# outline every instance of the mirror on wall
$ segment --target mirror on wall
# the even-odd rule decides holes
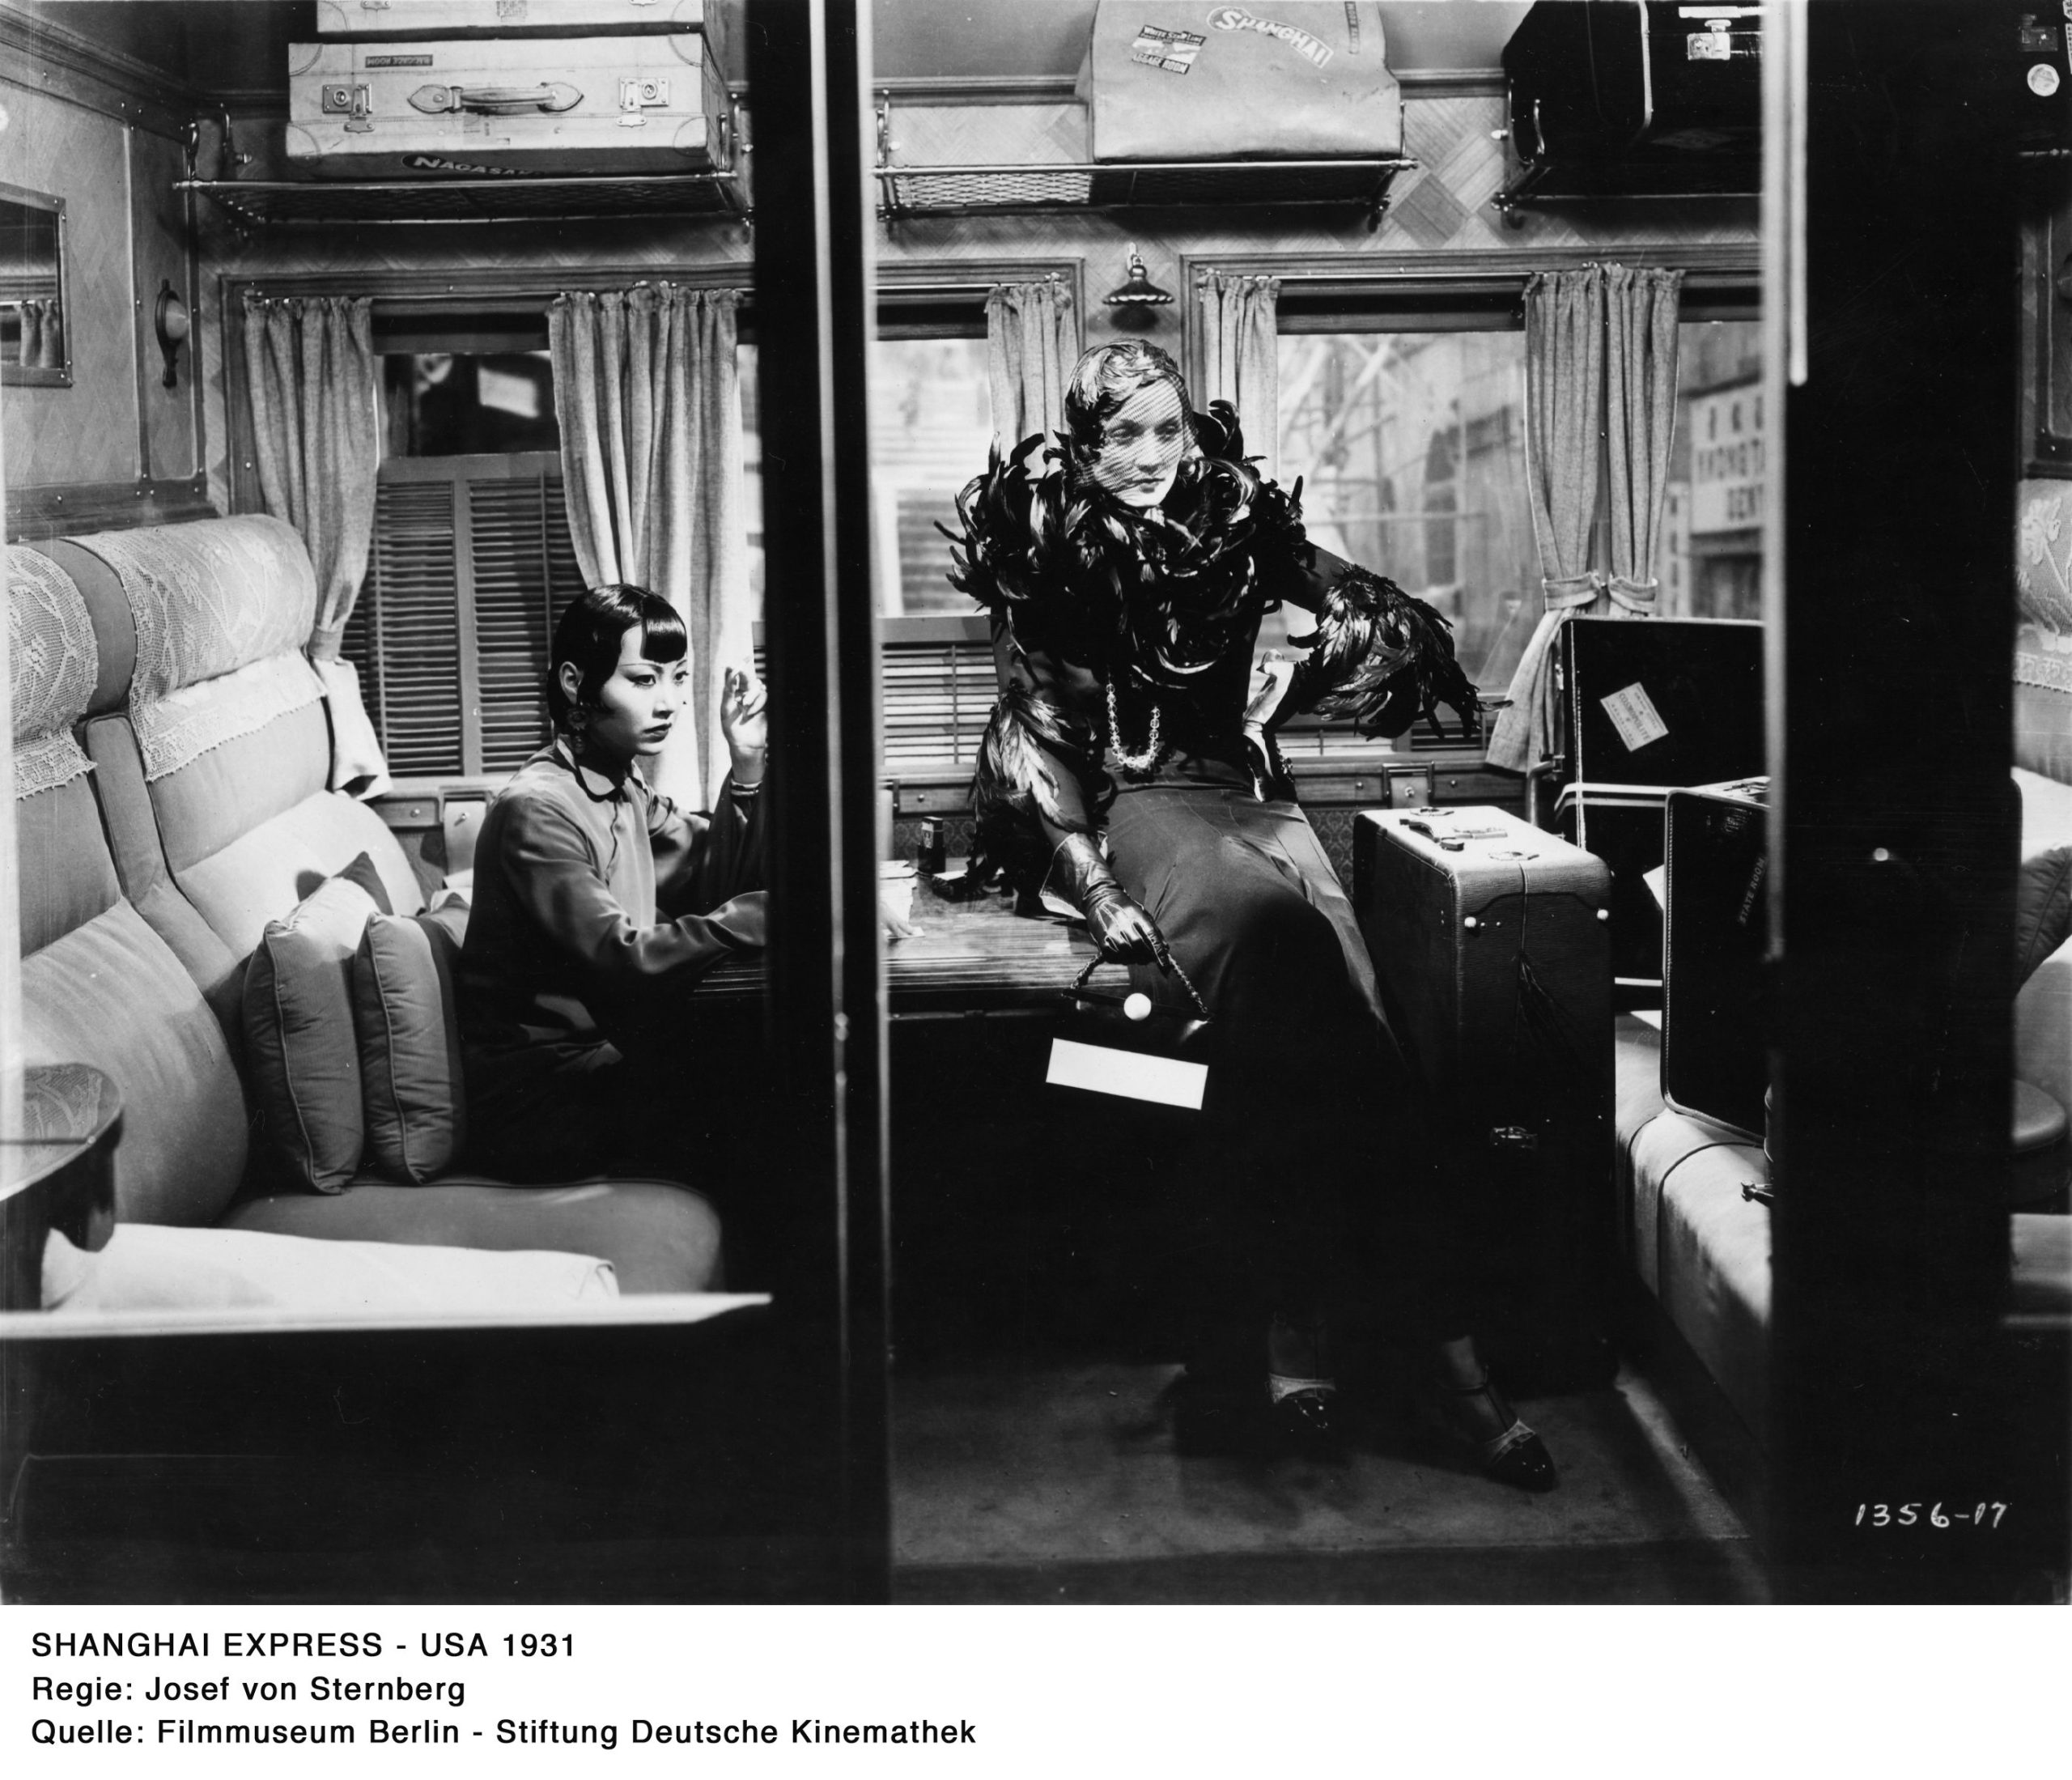
[[[0,384],[70,387],[73,380],[65,261],[65,202],[62,198],[0,183]]]

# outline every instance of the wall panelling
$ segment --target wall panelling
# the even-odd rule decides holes
[[[70,388],[10,387],[0,407],[0,449],[5,450],[11,491],[66,483],[109,483],[138,474],[138,355],[134,326],[131,269],[129,126],[117,119],[37,91],[6,83],[0,91],[12,121],[0,140],[0,181],[65,198],[67,211],[69,326],[74,381]]]

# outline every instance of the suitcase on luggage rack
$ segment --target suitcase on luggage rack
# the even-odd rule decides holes
[[[289,160],[322,177],[348,179],[694,173],[725,170],[732,162],[730,101],[724,79],[701,32],[664,35],[499,40],[341,41],[289,45],[290,110],[284,142]]]
[[[1076,89],[1088,108],[1092,159],[1104,162],[1359,159],[1394,159],[1403,153],[1403,107],[1399,84],[1386,64],[1381,6],[1370,0],[1326,4],[1303,0],[1258,10],[1233,5],[1180,9],[1153,0],[1099,0]]]
[[[1363,812],[1355,819],[1354,903],[1392,1022],[1427,1096],[1450,1183],[1467,1195],[1490,1292],[1478,1329],[1506,1375],[1522,1389],[1602,1382],[1612,1368],[1605,1308],[1612,1221],[1613,1044],[1607,910],[1611,882],[1603,861],[1499,809],[1471,808]]]

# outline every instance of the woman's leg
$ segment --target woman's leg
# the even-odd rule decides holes
[[[1365,1124],[1382,1054],[1379,1021],[1348,962],[1343,937],[1295,866],[1273,846],[1272,827],[1251,820],[1260,807],[1242,792],[1156,789],[1123,796],[1110,816],[1110,850],[1119,877],[1152,915],[1211,1012],[1210,1082],[1197,1161],[1176,1208],[1178,1260],[1194,1294],[1190,1370],[1247,1379],[1256,1394],[1263,1357],[1284,1396],[1330,1378],[1331,1364],[1321,1318],[1347,1247],[1347,1197],[1360,1183],[1352,1133]],[[1152,966],[1133,971],[1134,984],[1168,1005],[1185,1005],[1184,992]]]

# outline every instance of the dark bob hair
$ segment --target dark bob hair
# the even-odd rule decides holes
[[[558,670],[563,663],[573,663],[579,671],[580,705],[593,708],[601,689],[618,665],[626,632],[637,623],[643,630],[642,655],[648,660],[662,665],[681,660],[688,650],[687,633],[681,618],[667,601],[643,588],[626,584],[608,584],[588,589],[563,611],[553,637],[545,689],[549,715],[557,733],[570,731],[572,704],[559,684]]]

